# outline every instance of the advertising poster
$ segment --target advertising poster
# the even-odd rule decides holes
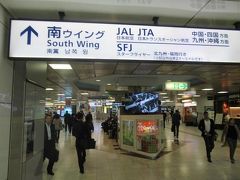
[[[123,121],[123,144],[125,145],[132,146],[134,145],[134,141],[133,132],[134,125],[133,121]]]

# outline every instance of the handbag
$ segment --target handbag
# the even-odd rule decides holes
[[[96,141],[92,138],[90,140],[89,138],[86,149],[95,149],[96,145]]]
[[[56,162],[59,160],[59,150],[55,149],[53,153],[53,161]]]

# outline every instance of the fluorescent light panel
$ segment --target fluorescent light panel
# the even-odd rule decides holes
[[[205,91],[210,91],[214,89],[212,88],[205,88],[201,90]]]
[[[55,89],[52,88],[47,88],[44,90],[51,91]]]
[[[56,94],[59,96],[64,96],[66,94]]]
[[[194,97],[200,97],[200,95],[196,95],[198,94],[194,95],[192,96]]]
[[[95,81],[99,82],[102,81],[98,79]]]
[[[228,91],[220,91],[216,93],[223,94],[228,93]]]
[[[107,85],[110,86],[112,84],[108,83]]]
[[[161,92],[160,95],[166,95],[168,93],[164,92]]]
[[[49,64],[49,66],[53,69],[72,69],[71,65],[69,64]]]
[[[88,93],[86,91],[85,93],[81,93],[81,95],[88,95]]]

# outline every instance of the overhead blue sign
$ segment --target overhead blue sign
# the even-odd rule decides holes
[[[39,21],[23,20],[11,20],[10,39],[9,57],[16,58],[64,59],[97,59],[112,60],[163,61],[218,62],[223,62],[240,63],[240,32],[233,30],[203,29],[191,28],[169,27],[134,25],[112,24],[84,23],[72,22]]]

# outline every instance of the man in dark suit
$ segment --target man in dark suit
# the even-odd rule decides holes
[[[76,116],[77,121],[75,123],[73,127],[73,134],[76,138],[76,147],[78,159],[78,162],[81,175],[82,174],[84,174],[84,163],[86,159],[86,149],[87,133],[87,129],[86,125],[83,121],[83,113],[78,112]]]
[[[51,115],[47,114],[45,119],[44,132],[44,159],[47,158],[49,159],[49,162],[47,168],[47,173],[50,175],[54,175],[53,171],[52,171],[55,160],[56,152],[55,143],[56,135],[54,125],[52,123],[52,119]]]
[[[209,113],[205,111],[204,113],[204,117],[199,123],[198,129],[199,127],[199,129],[202,133],[202,137],[204,138],[206,149],[207,154],[208,162],[212,162],[211,158],[211,154],[210,154],[214,147],[214,143],[215,129],[215,125],[213,120],[209,118],[208,114]]]

